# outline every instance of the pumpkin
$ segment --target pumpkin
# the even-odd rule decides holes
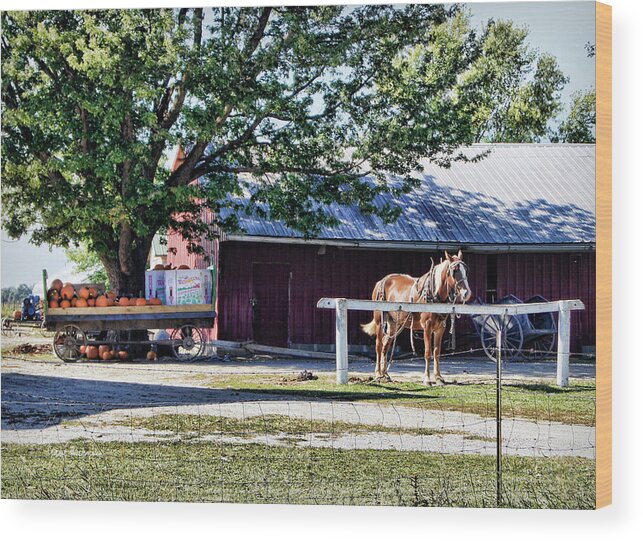
[[[188,270],[191,268],[187,265],[180,265],[178,268],[178,270]]]
[[[91,345],[86,347],[86,355],[88,359],[97,359],[99,355],[98,353],[98,349],[95,345]]]
[[[88,307],[94,307],[96,304],[96,299],[90,297],[86,302]]]
[[[155,351],[151,350],[146,355],[148,361],[153,361],[157,359],[157,355]]]
[[[51,283],[51,284],[50,288],[59,292],[60,292],[63,286],[63,282],[59,279],[54,279]]]
[[[98,307],[107,307],[108,305],[108,299],[104,296],[99,296],[95,301],[95,306]]]
[[[153,298],[149,299],[149,304],[152,305],[162,305],[162,303],[161,299],[157,298]]]
[[[57,301],[50,301],[49,304],[49,308],[59,308],[60,306],[59,302]]]
[[[110,299],[114,301],[116,300],[117,296],[116,292],[115,292],[111,290],[106,293],[106,296]]]
[[[96,287],[91,287],[89,288],[88,289],[90,298],[94,298],[98,297],[99,293]]]
[[[47,297],[49,301],[55,300],[56,301],[60,300],[60,294],[58,290],[51,288],[53,289],[49,289],[47,293]]]
[[[63,286],[61,290],[61,294],[63,299],[70,300],[74,297],[75,293],[75,291],[73,285],[69,283],[68,283]]]
[[[70,303],[71,301],[71,307],[76,307],[78,299],[79,298],[75,297],[76,296],[72,297]]]
[[[112,360],[114,356],[114,352],[110,350],[106,350],[108,351],[105,351],[100,355],[101,359],[105,361]]]
[[[127,351],[122,350],[118,352],[118,358],[121,360],[127,360],[129,357],[129,355]]]
[[[85,345],[81,345],[80,347],[79,345],[79,351],[81,355],[84,355],[86,351],[86,347]]]
[[[113,300],[109,298],[108,297],[107,302],[109,307],[112,307],[116,305],[116,302]]]
[[[118,301],[118,305],[121,306],[129,306],[130,304],[130,302],[128,298],[126,297],[121,297]]]
[[[167,264],[164,268],[164,270],[172,270],[172,266],[171,264]]]
[[[103,344],[98,347],[98,354],[101,358],[104,352],[112,351],[109,345],[107,345]]]
[[[152,270],[158,271],[159,270],[165,270],[165,269],[164,265],[159,263],[154,266]]]
[[[60,308],[64,308],[63,309],[72,307],[71,306],[71,302],[69,300],[65,299],[60,302]]]
[[[135,306],[146,306],[147,302],[146,299],[142,298],[141,298],[132,299],[135,301]]]
[[[88,304],[88,300],[87,300],[83,298],[78,298],[74,306],[73,302],[72,300],[72,306],[79,308],[84,308],[89,306]]]
[[[79,289],[78,294],[79,297],[86,300],[87,299],[90,297],[90,289],[84,286]]]
[[[20,320],[22,317],[22,312],[18,310],[16,311],[14,311],[13,318],[16,320]]]

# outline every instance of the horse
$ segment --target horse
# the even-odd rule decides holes
[[[457,255],[450,255],[445,251],[445,259],[436,265],[432,263],[430,270],[419,278],[404,274],[389,274],[376,283],[372,295],[373,300],[392,302],[455,303],[465,303],[472,297],[467,278],[467,265],[463,262],[461,250]],[[426,386],[431,384],[429,367],[431,356],[434,361],[434,369],[435,383],[443,386],[445,382],[440,371],[440,357],[442,338],[446,328],[447,314],[434,314],[430,312],[415,313],[374,311],[372,321],[361,326],[365,333],[376,338],[376,362],[375,373],[376,379],[389,381],[387,354],[392,343],[404,329],[410,329],[412,346],[414,331],[423,330],[425,367],[423,382]]]

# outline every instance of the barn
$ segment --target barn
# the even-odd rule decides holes
[[[595,146],[590,144],[497,144],[473,146],[462,149],[470,158],[485,152],[486,158],[476,162],[456,162],[448,169],[426,162],[420,186],[396,201],[405,210],[397,222],[389,225],[374,217],[362,215],[357,209],[336,205],[327,207],[339,220],[339,226],[325,228],[316,239],[307,240],[281,223],[254,217],[241,218],[242,234],[222,235],[215,241],[202,241],[210,262],[187,251],[186,243],[175,232],[168,235],[168,262],[202,269],[214,262],[218,274],[217,325],[210,332],[210,338],[239,341],[252,340],[269,345],[332,350],[335,338],[334,312],[315,308],[320,297],[370,298],[374,283],[388,273],[399,272],[419,276],[429,269],[432,258],[438,262],[445,250],[463,252],[474,297],[489,303],[511,293],[523,299],[539,294],[550,300],[580,298],[587,308],[572,318],[572,352],[582,352],[595,345]],[[349,317],[349,344],[356,349],[372,342],[358,327],[370,318],[369,314],[356,312]],[[213,215],[206,213],[202,219],[211,221]]]

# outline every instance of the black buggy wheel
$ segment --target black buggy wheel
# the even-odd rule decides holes
[[[505,316],[489,315],[483,319],[480,332],[481,341],[483,349],[488,357],[493,361],[497,361],[497,339],[496,337],[498,329],[502,331],[501,357],[503,361],[511,361],[516,359],[519,355],[521,351],[523,343],[523,332],[519,320],[513,316]]]
[[[185,361],[193,361],[202,356],[205,349],[205,341],[202,331],[198,328],[190,324],[186,324],[174,329],[171,336],[171,343],[173,354],[178,360]]]
[[[16,330],[12,318],[6,317],[1,319],[1,332],[2,336],[9,337],[14,337],[16,334]]]
[[[74,362],[82,357],[81,347],[87,347],[87,338],[84,331],[74,325],[66,325],[62,330],[55,333],[53,341],[53,348],[55,353],[58,358],[65,362]]]

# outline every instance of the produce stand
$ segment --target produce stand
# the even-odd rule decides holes
[[[204,354],[206,342],[201,329],[213,327],[216,316],[213,291],[213,304],[166,305],[122,306],[77,308],[49,308],[47,299],[44,300],[44,326],[49,331],[54,331],[53,348],[56,355],[65,362],[73,362],[81,359],[84,350],[89,346],[109,345],[116,352],[128,350],[129,346],[135,345],[148,344],[154,349],[159,346],[169,346],[177,360],[193,361]],[[130,339],[131,332],[150,329],[172,329],[168,338],[147,341]],[[43,280],[46,288],[47,273],[43,270]]]

